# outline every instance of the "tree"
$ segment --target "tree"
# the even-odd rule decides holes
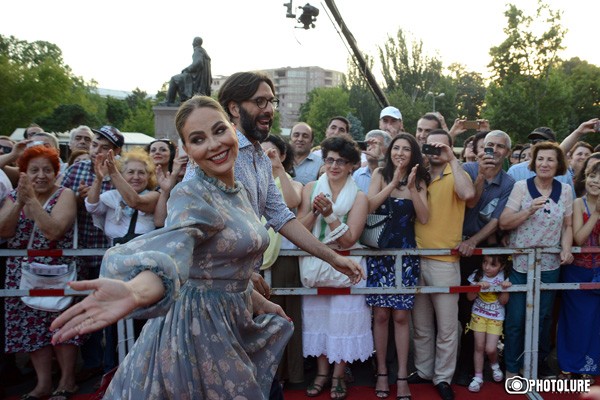
[[[600,116],[600,67],[588,63],[577,58],[573,58],[562,63],[560,69],[570,89],[571,95],[571,113],[569,116],[569,128],[572,132],[580,123],[586,121],[595,116]]]
[[[60,105],[78,104],[83,107],[97,105],[97,99],[92,96],[87,100],[83,101],[86,96],[90,96],[88,87],[81,78],[75,77],[68,66],[64,64],[61,50],[54,44],[43,41],[27,42],[16,38],[12,36],[8,37],[0,35],[0,100],[0,131],[5,132],[12,132],[15,128],[26,126],[33,122],[38,122],[43,118],[49,118]],[[91,107],[98,109],[102,107]]]
[[[365,132],[361,121],[355,116],[351,113],[348,113],[346,117],[350,123],[350,132],[349,132],[353,139],[359,141],[364,139]]]
[[[358,67],[351,57],[348,60],[348,72],[344,77],[342,81],[342,88],[349,93],[349,104],[350,108],[356,110],[356,118],[360,121],[362,126],[366,126],[368,130],[375,129],[378,125],[379,113],[381,108],[378,103],[374,95],[371,91],[364,76],[363,76]],[[367,55],[364,55],[369,68],[373,69],[373,59]]]
[[[430,91],[438,92],[436,86],[440,81],[442,74],[442,62],[436,57],[431,57],[425,54],[422,41],[413,40],[409,51],[406,37],[403,30],[399,29],[395,38],[389,37],[383,48],[378,48],[379,56],[382,67],[382,72],[388,91],[393,92],[397,90],[404,92],[413,103],[420,99],[424,98]]]
[[[52,114],[48,116],[39,119],[39,123],[45,130],[53,132],[66,132],[78,126],[82,125],[95,126],[98,122],[96,118],[88,113],[86,111],[80,104],[61,104],[53,110]]]
[[[504,31],[507,36],[504,42],[490,50],[492,60],[489,66],[493,72],[493,79],[487,92],[484,114],[494,126],[507,131],[519,141],[524,141],[529,132],[539,126],[550,126],[557,131],[568,128],[568,112],[564,102],[569,100],[569,90],[555,70],[559,64],[558,54],[562,47],[565,31],[560,24],[561,13],[551,9],[539,0],[535,17],[528,16],[514,5],[510,5],[505,13],[508,24]],[[537,36],[533,27],[544,30]]]
[[[351,112],[355,112],[349,107],[349,93],[342,88],[337,87],[333,88],[316,88],[309,92],[307,102],[303,104],[300,110],[300,121],[304,121],[312,127],[315,140],[315,144],[324,139],[327,122],[332,117],[339,115],[346,115]]]

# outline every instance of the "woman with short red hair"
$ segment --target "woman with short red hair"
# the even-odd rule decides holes
[[[74,225],[77,207],[75,196],[71,190],[57,185],[56,178],[60,168],[59,155],[57,149],[41,146],[34,146],[26,149],[18,161],[20,176],[18,186],[9,195],[0,209],[0,237],[8,238],[8,249],[52,249],[68,249],[73,247]],[[29,353],[33,365],[37,376],[37,384],[33,390],[21,398],[28,399],[43,398],[51,394],[59,398],[66,398],[78,390],[75,381],[75,368],[79,346],[84,342],[80,336],[62,345],[52,346],[50,324],[59,314],[30,308],[17,297],[10,297],[5,300],[6,325],[4,346],[7,353]],[[37,257],[8,257],[7,261],[5,285],[6,289],[18,289],[24,267],[33,262],[50,265],[71,264],[73,260],[69,257]],[[61,376],[57,389],[53,393],[52,370],[52,359],[54,353],[61,369]]]

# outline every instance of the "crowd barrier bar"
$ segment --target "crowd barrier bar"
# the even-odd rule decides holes
[[[528,256],[527,284],[523,285],[514,285],[504,290],[497,286],[484,290],[476,286],[433,287],[429,286],[374,288],[272,288],[271,294],[276,295],[387,294],[416,294],[481,292],[489,291],[526,292],[526,312],[524,364],[524,379],[535,379],[537,375],[537,365],[539,322],[539,306],[541,290],[587,290],[600,289],[600,283],[583,282],[579,283],[559,283],[549,284],[541,282],[541,269],[534,266],[539,265],[543,253],[560,253],[560,248],[513,249],[509,248],[476,248],[472,255],[483,255],[504,254],[511,255],[520,254]],[[107,249],[48,249],[30,250],[0,249],[0,257],[16,256],[21,257],[27,256],[31,257],[40,256],[54,257],[67,256],[102,256]],[[457,249],[365,249],[338,252],[343,255],[379,256],[388,255],[400,256],[405,255],[425,256],[442,255],[458,255]],[[0,289],[0,297],[43,296],[84,296],[92,291],[76,291],[65,287],[65,289],[34,289],[30,290],[12,289]],[[119,360],[121,361],[134,344],[132,319],[119,320],[118,346],[119,350]],[[572,253],[600,253],[600,247],[573,247]],[[281,250],[279,256],[306,256],[309,254],[301,250]],[[534,391],[527,394],[529,399],[541,399],[540,394]],[[270,286],[272,274],[268,268],[265,272],[265,279]],[[401,282],[401,271],[396,269],[396,282]]]

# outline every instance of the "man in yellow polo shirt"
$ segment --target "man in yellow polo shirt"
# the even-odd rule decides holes
[[[439,129],[429,132],[426,143],[440,150],[440,155],[427,154],[432,181],[428,188],[429,222],[425,225],[415,222],[415,231],[418,248],[454,248],[462,241],[462,231],[466,201],[474,197],[475,190],[471,180],[455,156],[452,147],[452,139],[446,130]],[[454,393],[450,386],[455,370],[458,345],[458,294],[417,294],[412,314],[414,329],[415,359],[416,373],[410,376],[409,383],[416,383],[431,380],[443,400],[454,400]],[[422,256],[419,286],[456,286],[460,284],[460,276],[459,255],[454,256]]]

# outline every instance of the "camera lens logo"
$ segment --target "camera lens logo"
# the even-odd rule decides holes
[[[505,389],[508,394],[526,394],[529,390],[529,384],[528,380],[518,376],[506,379],[505,384]]]

